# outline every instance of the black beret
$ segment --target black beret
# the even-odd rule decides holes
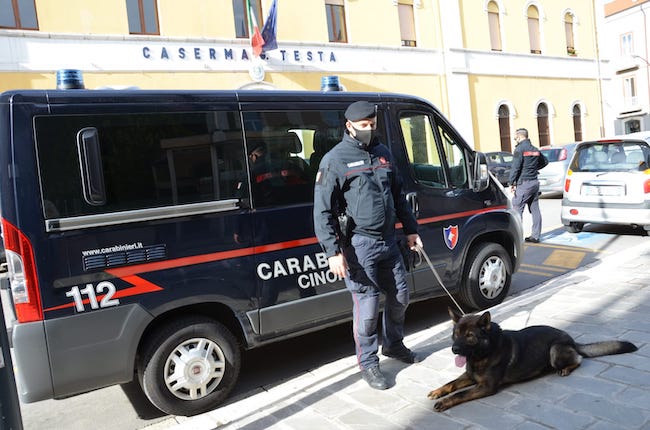
[[[345,114],[346,119],[350,121],[358,121],[363,119],[372,118],[376,117],[376,106],[366,101],[358,101],[353,103],[346,109]]]

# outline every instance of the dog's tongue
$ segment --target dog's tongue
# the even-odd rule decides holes
[[[464,367],[466,364],[466,357],[460,355],[456,355],[455,358],[455,365],[458,367]]]

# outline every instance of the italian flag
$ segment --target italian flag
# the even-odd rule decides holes
[[[251,9],[250,0],[246,0],[246,4],[248,13],[249,21],[249,29],[251,36],[251,44],[253,51],[254,56],[259,57],[262,51],[262,47],[263,47],[265,43],[263,38],[261,34],[252,7]]]

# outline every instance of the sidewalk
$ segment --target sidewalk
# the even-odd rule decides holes
[[[190,418],[174,417],[147,427],[146,430],[226,430],[236,429],[259,430],[348,429],[352,430],[445,429],[608,429],[650,429],[650,238],[644,244],[601,260],[528,290],[491,309],[493,320],[506,329],[519,329],[529,325],[544,324],[564,329],[581,343],[611,339],[624,339],[634,342],[640,349],[635,353],[587,359],[567,378],[551,374],[535,380],[505,388],[496,395],[457,406],[443,413],[433,412],[433,402],[426,397],[429,391],[457,377],[463,371],[455,367],[450,347],[451,322],[442,323],[413,334],[405,338],[406,345],[427,357],[423,362],[409,366],[381,356],[381,369],[396,385],[385,391],[372,390],[360,379],[355,357],[351,355],[271,387],[262,387],[244,397],[231,399],[228,404],[210,412]]]

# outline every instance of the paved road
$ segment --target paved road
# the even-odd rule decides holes
[[[591,263],[604,257],[627,249],[641,242],[645,234],[643,230],[620,226],[592,225],[588,224],[583,232],[573,234],[566,231],[560,220],[561,197],[544,195],[540,201],[540,206],[543,220],[542,239],[541,244],[525,244],[523,264],[513,278],[511,293],[515,294],[553,278]],[[531,228],[531,215],[526,211],[523,216],[524,234],[529,235]]]
[[[543,198],[541,202],[543,217],[543,243],[534,245],[526,245],[523,266],[513,279],[512,294],[518,293],[575,269],[634,246],[646,239],[641,237],[641,232],[630,229],[599,226],[588,226],[585,232],[575,235],[564,232],[559,220],[560,198]],[[55,429],[73,429],[120,430],[141,429],[169,419],[151,406],[142,396],[135,383],[124,387],[112,387],[63,400],[54,400],[22,405],[23,420],[26,430]],[[241,396],[261,385],[273,385],[296,376],[308,370],[346,357],[353,349],[349,325],[345,324],[316,333],[247,352],[244,356],[242,375],[233,397]],[[413,334],[447,320],[446,308],[449,302],[443,299],[414,304],[408,310],[406,333]],[[526,213],[524,217],[524,230],[527,234],[530,230],[530,215]]]
[[[150,430],[287,430],[320,429],[356,430],[367,429],[518,429],[564,429],[571,430],[650,429],[650,326],[648,319],[650,292],[650,241],[645,237],[640,245],[594,262],[583,268],[541,284],[522,294],[508,297],[505,302],[491,309],[492,317],[505,329],[516,330],[530,325],[545,324],[566,330],[579,342],[585,343],[610,339],[625,339],[633,342],[640,348],[634,353],[585,359],[579,368],[565,378],[553,373],[528,382],[505,387],[497,394],[456,406],[443,413],[433,412],[433,402],[426,398],[427,393],[463,373],[455,365],[450,346],[451,323],[447,321],[408,335],[404,343],[426,357],[420,364],[408,365],[384,357],[379,364],[395,385],[384,392],[371,389],[359,377],[354,354],[310,368],[292,378],[257,388],[213,411],[190,418],[170,418],[154,426]]]

